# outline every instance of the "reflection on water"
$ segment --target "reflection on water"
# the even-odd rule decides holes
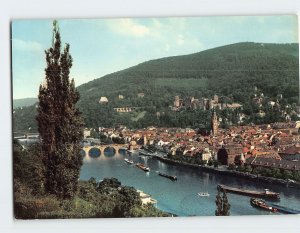
[[[270,184],[248,180],[244,178],[237,178],[233,176],[228,176],[204,172],[199,169],[166,164],[153,158],[147,157],[140,157],[136,154],[129,155],[122,151],[114,153],[111,151],[107,151],[108,155],[104,156],[94,157],[85,156],[80,176],[81,179],[87,180],[91,177],[95,177],[98,181],[108,177],[114,177],[120,180],[122,184],[134,187],[152,195],[152,197],[158,201],[157,207],[165,211],[171,212],[180,216],[203,215],[214,215],[216,207],[215,202],[215,197],[217,193],[217,185],[220,184],[257,190],[262,190],[266,188],[281,193],[281,199],[279,204],[291,208],[300,209],[300,190],[279,185]],[[254,208],[250,204],[250,198],[246,196],[242,196],[228,193],[228,198],[231,205],[231,215],[275,214]],[[150,167],[151,172],[145,172],[133,165],[126,163],[123,158],[127,158],[137,163],[143,163]],[[177,176],[178,180],[176,182],[158,175],[158,171],[171,175]],[[207,192],[211,195],[208,197],[198,197],[197,192]]]
[[[89,155],[89,157],[96,158],[100,156],[101,156],[101,152],[100,149],[96,148],[91,148],[88,153]]]

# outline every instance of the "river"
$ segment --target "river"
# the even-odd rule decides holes
[[[214,215],[216,207],[215,200],[218,184],[224,184],[230,186],[241,187],[254,190],[262,190],[266,188],[281,194],[280,202],[276,202],[276,204],[290,208],[296,209],[300,210],[300,189],[284,187],[285,186],[253,181],[240,177],[236,177],[202,171],[198,168],[193,168],[167,164],[150,157],[139,157],[137,153],[130,155],[125,152],[115,154],[111,151],[106,151],[103,156],[95,157],[85,156],[80,175],[80,180],[87,180],[94,176],[97,180],[101,180],[107,177],[115,177],[124,185],[131,186],[147,193],[157,200],[157,208],[167,212],[173,213],[179,216],[207,216]],[[230,211],[230,215],[274,215],[272,213],[252,207],[249,202],[250,198],[246,196],[228,193],[229,202],[231,206]],[[135,163],[139,162],[144,163],[150,167],[151,171],[147,173],[136,167],[125,162],[124,158],[132,159]],[[174,181],[158,175],[158,171],[171,175],[177,176],[178,180]],[[211,195],[208,197],[201,197],[196,194],[199,192],[207,192]]]

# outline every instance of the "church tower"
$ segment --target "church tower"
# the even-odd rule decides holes
[[[218,127],[219,125],[216,112],[214,109],[213,111],[211,122],[212,134],[213,135],[217,135],[218,133]]]

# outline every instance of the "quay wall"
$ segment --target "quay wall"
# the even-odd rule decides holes
[[[258,175],[243,172],[228,170],[202,165],[191,164],[184,162],[177,161],[166,158],[164,158],[160,156],[152,156],[159,160],[166,163],[180,166],[184,166],[203,170],[204,171],[216,173],[220,174],[224,174],[237,177],[242,177],[253,180],[257,181],[261,181],[270,183],[282,185],[294,188],[300,188],[300,182],[296,182],[294,183],[288,182],[282,179],[280,179]]]

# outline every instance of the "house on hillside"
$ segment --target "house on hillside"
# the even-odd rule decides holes
[[[137,94],[138,98],[142,98],[146,95],[143,93],[139,93]]]
[[[108,103],[108,101],[107,97],[103,96],[102,96],[99,101],[100,104],[104,104]]]

